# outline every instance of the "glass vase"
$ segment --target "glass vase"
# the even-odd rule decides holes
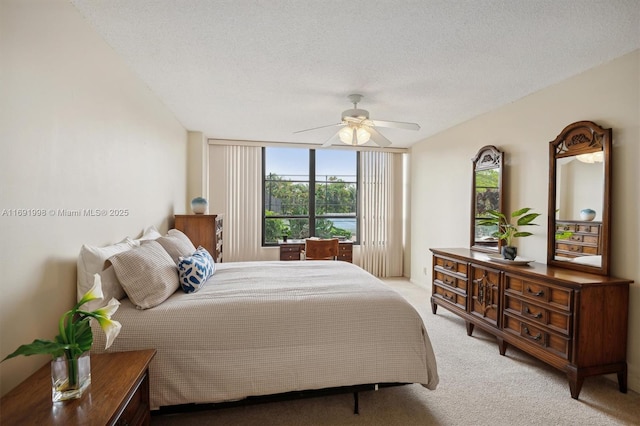
[[[90,360],[90,356],[89,352],[85,352],[79,358],[69,359],[63,356],[51,361],[52,395],[52,401],[56,402],[80,398],[91,382]]]

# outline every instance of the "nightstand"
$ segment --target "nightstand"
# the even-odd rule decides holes
[[[155,354],[155,349],[137,351],[119,352],[91,355],[91,384],[82,397],[78,399],[55,403],[51,401],[51,363],[46,364],[23,382],[0,399],[0,425],[24,425],[31,424],[40,426],[51,425],[150,425],[149,389],[148,366]]]

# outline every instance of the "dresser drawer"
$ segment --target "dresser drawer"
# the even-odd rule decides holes
[[[578,225],[577,228],[577,232],[585,233],[598,234],[600,230],[600,226],[598,225]]]
[[[439,285],[436,283],[434,283],[433,288],[433,296],[443,300],[456,307],[462,310],[466,310],[467,300],[466,296],[458,292],[444,286]]]
[[[556,250],[561,251],[578,254],[593,255],[598,254],[598,247],[594,246],[589,246],[585,245],[562,243],[556,243]]]
[[[568,241],[580,243],[590,244],[597,245],[598,243],[598,236],[596,235],[578,234],[574,234],[567,238]]]
[[[524,321],[505,312],[503,323],[503,330],[508,333],[518,336],[522,340],[535,344],[565,359],[569,359],[571,340],[566,337],[546,330],[530,322]]]
[[[573,304],[573,293],[571,289],[553,286],[512,275],[507,272],[505,282],[505,297],[510,295],[521,296],[522,298],[531,300],[543,307],[551,307],[567,311],[571,311]]]
[[[557,222],[556,225],[556,231],[560,231],[575,232],[577,229],[577,225],[575,224]]]
[[[442,285],[450,287],[453,289],[458,289],[466,294],[467,292],[467,280],[458,276],[451,274],[444,273],[440,270],[435,270],[435,279],[437,283]]]
[[[434,269],[440,269],[447,272],[456,273],[460,274],[466,277],[468,268],[467,263],[454,260],[437,256],[434,256]]]
[[[339,243],[338,254],[338,260],[344,261],[352,263],[353,259],[353,244],[341,243],[340,245]]]
[[[570,336],[571,328],[571,316],[569,312],[559,312],[547,308],[543,305],[535,304],[523,298],[517,297],[513,295],[505,294],[505,311],[515,316],[519,316],[530,322],[546,326],[566,336]]]
[[[298,246],[289,246],[284,245],[280,246],[280,252],[283,253],[287,253],[291,252],[300,253],[300,247]]]

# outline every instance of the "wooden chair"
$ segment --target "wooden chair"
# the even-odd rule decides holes
[[[338,239],[312,239],[310,238],[305,240],[305,260],[337,260],[338,256],[339,243]]]

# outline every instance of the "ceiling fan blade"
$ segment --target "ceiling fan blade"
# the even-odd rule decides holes
[[[366,130],[370,133],[371,137],[371,140],[379,146],[383,148],[387,147],[391,145],[391,141],[390,141],[373,127],[367,127]]]
[[[333,124],[311,128],[303,130],[292,132],[295,134],[304,132],[311,131],[324,128],[338,126],[344,125],[343,121],[339,123]]]
[[[322,148],[326,148],[330,146],[336,141],[337,141],[339,133],[337,132],[328,139],[321,145]]]
[[[420,130],[420,126],[416,123],[400,122],[395,121],[375,120],[370,120],[375,126],[379,127],[396,128],[408,130]]]

